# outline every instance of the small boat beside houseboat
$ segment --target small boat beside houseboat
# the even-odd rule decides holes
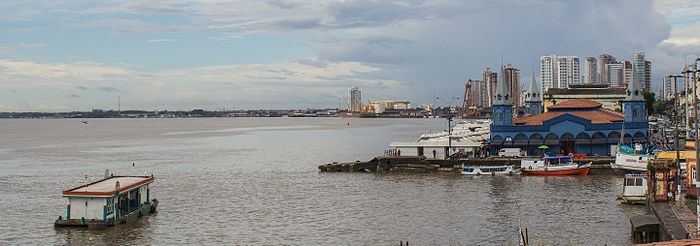
[[[633,154],[617,153],[616,156],[615,162],[611,163],[611,167],[615,169],[627,170],[632,171],[646,171],[649,161],[654,156],[643,154]]]
[[[151,199],[149,185],[154,181],[154,177],[152,176],[108,176],[102,179],[63,191],[62,194],[68,201],[65,217],[60,216],[54,223],[55,227],[70,226],[76,226],[92,228],[103,228],[117,224],[122,224],[144,215],[155,213],[158,203],[157,199]]]
[[[462,170],[461,174],[468,175],[474,175],[478,176],[483,175],[493,175],[491,176],[500,175],[512,175],[516,173],[515,169],[512,165],[492,166],[465,166],[462,163]]]
[[[552,176],[567,175],[588,175],[592,162],[584,163],[580,163],[574,162],[572,156],[546,156],[541,159],[525,159],[521,160],[521,174],[526,175]]]
[[[614,169],[624,171],[647,171],[647,166],[650,160],[654,159],[654,155],[648,154],[649,152],[641,150],[643,149],[642,144],[637,144],[634,148],[630,146],[626,145],[622,145],[619,151],[616,155],[615,162],[611,163],[611,167]]]
[[[618,196],[618,200],[626,204],[646,204],[647,188],[648,175],[644,173],[638,174],[625,174],[624,179],[623,186],[623,190],[622,194]]]

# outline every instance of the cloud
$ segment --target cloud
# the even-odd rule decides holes
[[[64,106],[73,107],[72,110],[88,107],[109,108],[112,102],[105,102],[104,95],[90,92],[117,93],[134,108],[145,108],[190,109],[194,107],[211,108],[218,108],[222,105],[236,105],[243,107],[289,108],[298,106],[315,107],[335,106],[339,98],[345,95],[348,87],[357,85],[369,87],[376,87],[380,90],[392,90],[403,86],[399,81],[373,78],[372,74],[380,72],[379,68],[356,62],[334,62],[310,58],[295,61],[267,64],[234,64],[198,67],[185,69],[142,69],[108,66],[90,62],[84,62],[77,64],[57,64],[0,60],[0,77],[9,83],[0,84],[0,104],[13,105],[13,108],[24,110],[47,110],[48,101],[60,101],[59,91],[71,95],[76,89],[85,92],[80,95],[84,100],[57,104],[56,110],[62,110]],[[18,91],[18,95],[28,100],[22,105],[8,97],[2,97],[4,91]],[[289,100],[297,102],[297,106],[292,106]],[[87,101],[91,101],[91,105],[81,105]],[[118,88],[129,88],[124,90]]]
[[[227,60],[214,65],[209,61],[186,61],[167,68],[159,58],[143,59],[145,63],[127,66],[111,65],[107,61],[48,63],[32,56],[22,56],[34,60],[0,60],[0,82],[0,101],[4,89],[12,89],[28,95],[37,88],[51,88],[47,94],[59,92],[63,98],[76,89],[89,91],[81,94],[84,99],[99,102],[105,91],[97,88],[119,88],[120,95],[143,107],[183,107],[230,104],[267,107],[278,106],[283,107],[316,105],[337,106],[334,97],[347,96],[347,86],[361,86],[364,98],[383,98],[408,99],[416,104],[433,101],[431,97],[460,97],[465,79],[480,79],[484,67],[498,68],[503,53],[504,62],[513,64],[526,74],[537,65],[539,56],[550,54],[589,56],[608,53],[620,59],[631,59],[631,50],[647,51],[647,58],[653,62],[653,81],[657,84],[663,74],[678,71],[684,54],[699,54],[699,6],[692,0],[623,0],[619,1],[513,0],[479,1],[435,0],[382,1],[370,0],[315,1],[295,0],[248,1],[219,0],[215,1],[178,0],[166,1],[107,1],[96,4],[68,1],[55,1],[29,4],[25,1],[9,0],[0,3],[0,19],[34,21],[36,28],[83,29],[104,29],[117,40],[143,40],[146,49],[159,47],[145,45],[171,42],[173,55],[186,56],[187,52],[216,52],[222,47],[233,50],[256,46],[238,46],[247,43],[267,43],[271,40],[294,40],[284,48],[304,55],[289,55],[285,52],[260,52],[263,61],[243,58],[226,65]],[[158,37],[201,38],[203,47],[212,40],[219,40],[217,50],[193,49],[184,42]],[[35,108],[57,102],[35,99],[36,105],[24,103],[22,107]],[[21,30],[25,26],[20,25],[12,29]]]
[[[72,98],[81,98],[81,96],[77,94],[70,94],[69,97]]]
[[[111,93],[112,92],[120,92],[120,90],[114,87],[110,86],[104,86],[96,88],[95,89],[95,90],[103,92]]]
[[[7,54],[16,52],[23,49],[34,49],[43,48],[47,46],[46,44],[42,43],[20,43],[20,44],[4,46],[0,46],[0,54]]]
[[[176,40],[172,39],[153,39],[145,41],[145,43],[151,44],[160,43],[169,42],[173,42]]]

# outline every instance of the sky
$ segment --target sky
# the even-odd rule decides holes
[[[44,112],[101,109],[116,109],[120,98],[122,109],[170,110],[211,109],[275,109],[345,107],[349,87],[360,87],[363,101],[384,99],[409,100],[415,106],[422,104],[457,105],[464,92],[464,82],[469,79],[481,79],[484,68],[498,68],[502,61],[521,69],[522,84],[527,84],[533,71],[539,75],[539,56],[553,54],[578,56],[584,65],[585,57],[608,53],[619,59],[631,60],[633,51],[644,51],[652,64],[653,90],[659,89],[663,75],[681,72],[684,64],[700,56],[700,0],[495,0],[483,1],[443,0],[342,0],[338,1],[282,0],[151,0],[147,1],[115,0],[98,1],[88,0],[2,0],[0,4],[0,111],[40,111]]]

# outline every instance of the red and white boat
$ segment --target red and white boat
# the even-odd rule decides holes
[[[592,162],[584,163],[578,163],[574,162],[571,156],[546,156],[542,159],[525,159],[521,160],[521,175],[528,175],[551,176],[568,175],[588,175]]]

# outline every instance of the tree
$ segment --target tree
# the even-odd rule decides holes
[[[655,93],[652,92],[648,89],[643,89],[642,91],[646,104],[647,115],[650,115],[654,113],[655,112],[654,108],[655,104]]]

